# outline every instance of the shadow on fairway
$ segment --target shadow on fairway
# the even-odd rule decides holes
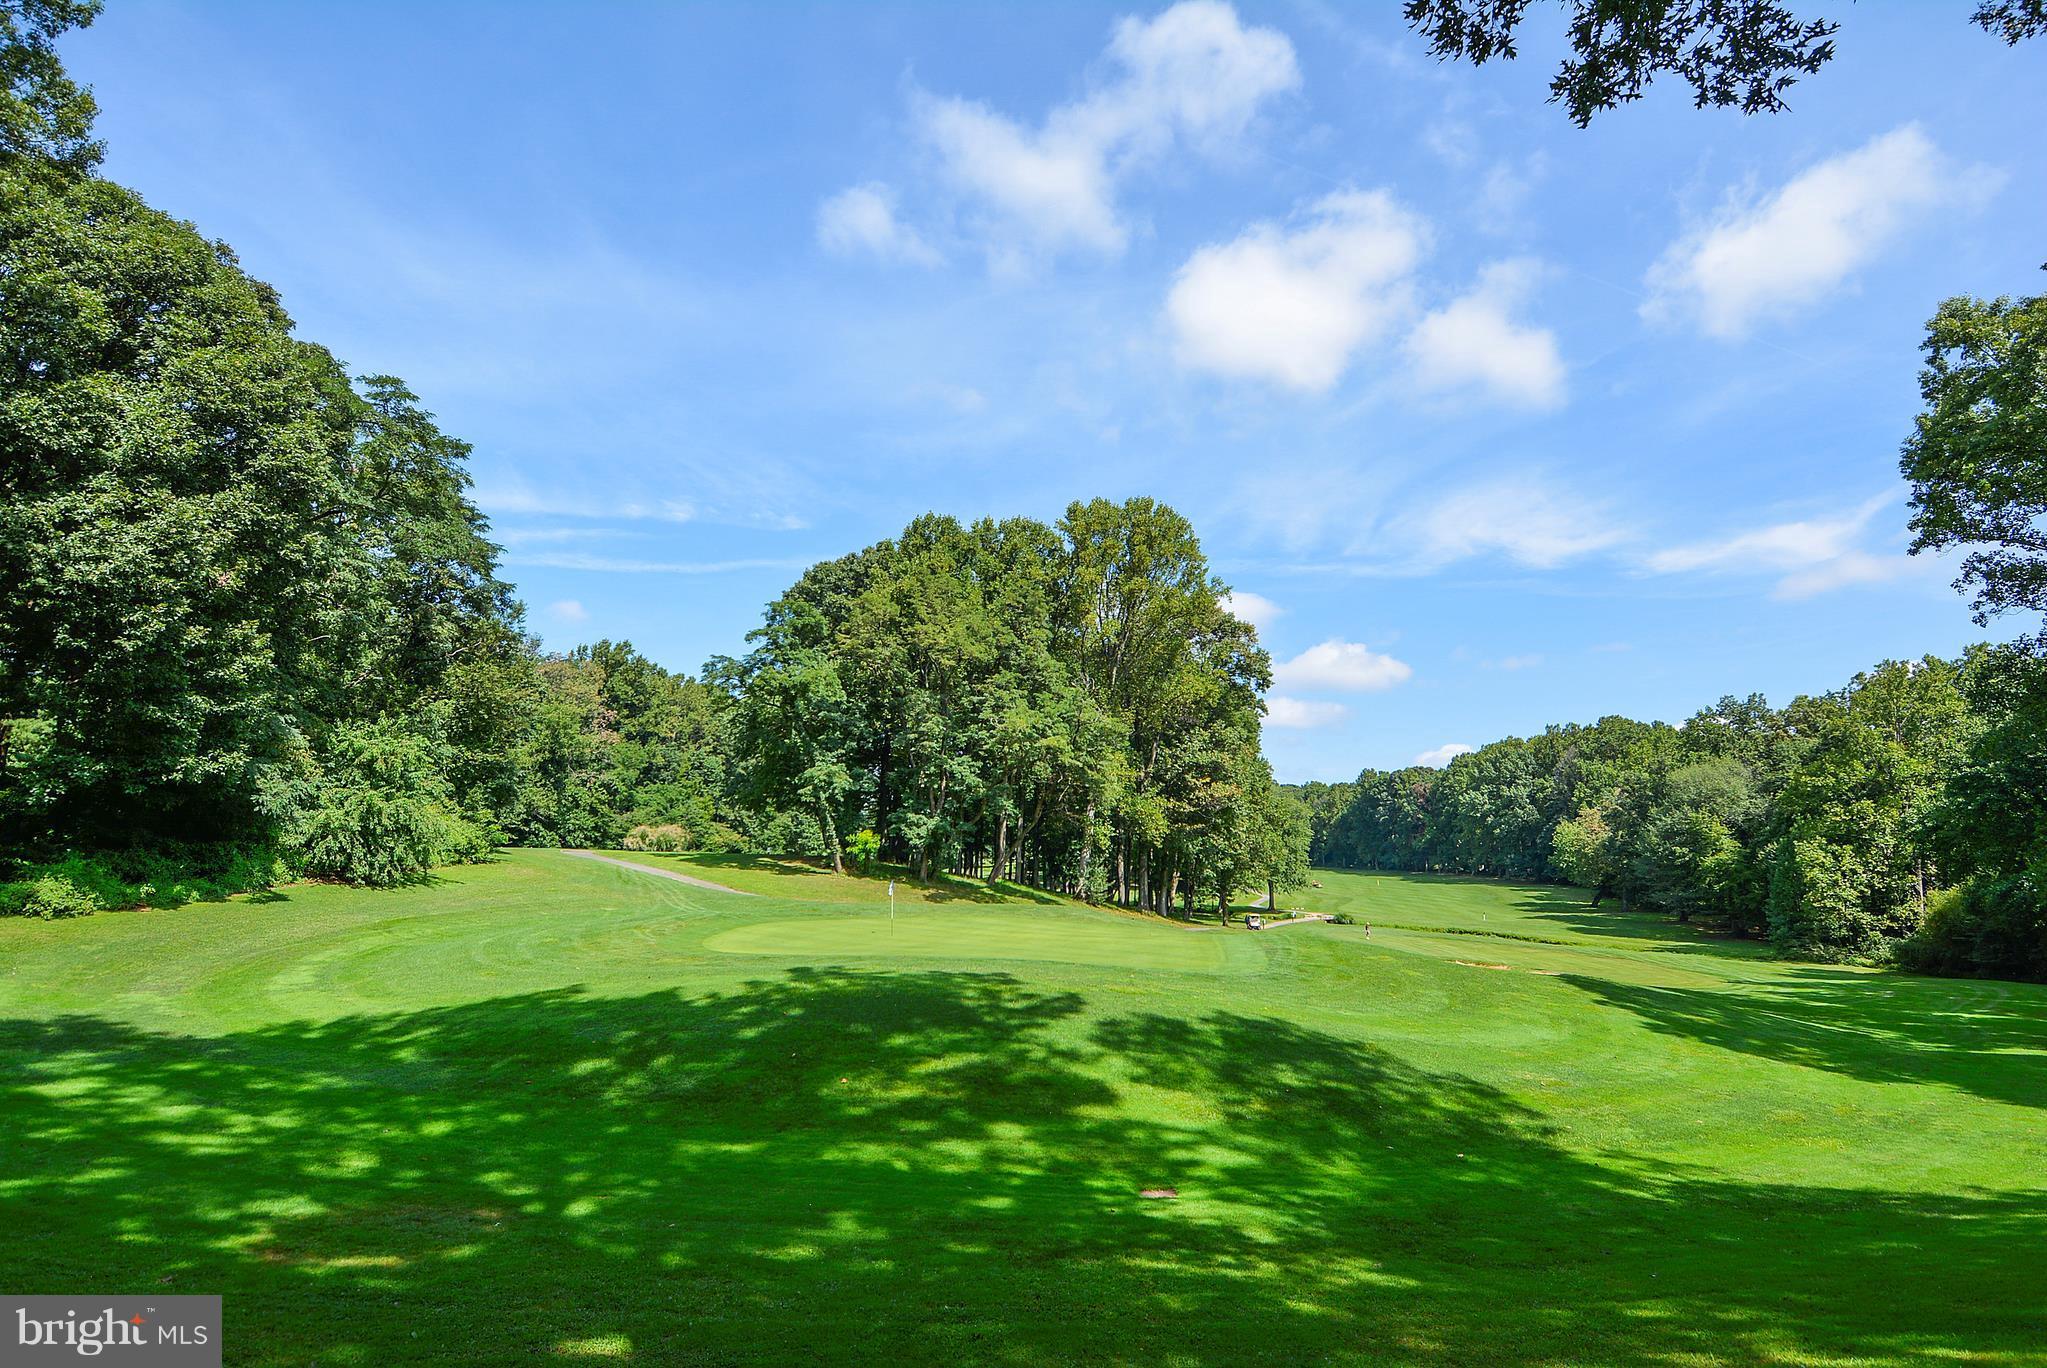
[[[1969,984],[1897,974],[1872,975],[1816,966],[1787,966],[1780,981],[1735,992],[1627,985],[1604,978],[1562,976],[1603,1003],[1632,1012],[1655,1030],[1744,1053],[1875,1081],[1942,1084],[2003,1102],[2047,1108],[2047,987],[1987,980]]]
[[[225,1293],[229,1356],[238,1362],[411,1362],[431,1355],[477,1362],[629,1352],[638,1361],[1088,1362],[1455,1361],[1644,1362],[1675,1358],[1917,1357],[1971,1349],[2016,1358],[2036,1343],[2047,1198],[1904,1196],[1730,1183],[1680,1171],[1601,1166],[1562,1148],[1539,1117],[1477,1081],[1423,1072],[1371,1047],[1277,1020],[1234,1015],[1086,1017],[1081,1000],[984,974],[799,971],[728,995],[599,999],[564,991],[203,1038],[147,1033],[88,1017],[5,1023],[0,1090],[0,1283]],[[1139,1201],[1150,1186],[1177,1187],[1180,1201]]]
[[[822,865],[793,857],[772,857],[749,854],[690,854],[687,859],[663,852],[631,852],[628,857],[655,866],[667,863],[712,879],[717,872],[737,869],[792,880],[792,891],[801,890],[804,880],[818,881],[838,877]],[[1061,905],[1065,900],[1029,886],[1006,883],[992,889],[982,882],[952,875],[928,884],[918,883],[907,868],[883,865],[879,875],[850,874],[843,877],[862,878],[878,884],[891,876],[900,879],[922,899],[933,903],[964,902],[995,904],[1034,903],[1044,905]]]

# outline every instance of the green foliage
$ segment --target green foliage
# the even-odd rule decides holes
[[[1141,500],[1073,504],[1056,528],[1022,518],[965,525],[933,514],[913,521],[898,538],[814,567],[771,605],[745,659],[713,661],[710,674],[734,703],[729,734],[736,792],[756,811],[809,817],[829,858],[842,861],[845,831],[873,830],[882,856],[913,865],[922,879],[944,868],[1161,908],[1176,890],[1188,898],[1292,868],[1271,843],[1306,830],[1269,821],[1271,777],[1257,754],[1258,693],[1269,681],[1269,663],[1248,626],[1228,614],[1191,528],[1175,511]]]
[[[1948,299],[1928,324],[1920,388],[1925,407],[1903,449],[1901,468],[1913,487],[1913,552],[1967,548],[1957,589],[1973,590],[1976,621],[2013,609],[2047,613],[2047,413],[2047,295],[2014,300]]]
[[[336,733],[318,779],[305,787],[303,806],[293,814],[285,833],[296,864],[309,876],[374,886],[390,886],[417,880],[435,866],[485,854],[477,828],[455,812],[439,758],[430,740],[390,723],[349,725]]]
[[[1444,770],[1365,771],[1353,784],[1310,794],[1312,855],[1326,865],[1563,879],[1646,908],[1743,936],[1769,936],[1785,953],[1822,960],[1883,960],[1918,926],[1927,896],[1979,867],[1962,853],[1998,832],[2008,854],[1982,867],[2006,877],[2031,868],[2029,851],[2047,851],[2038,795],[2047,766],[2047,701],[2020,707],[2025,690],[2008,682],[1994,704],[1990,685],[1965,689],[1968,678],[1990,679],[1989,666],[1928,660],[1883,665],[1833,695],[1798,699],[1780,713],[1758,696],[1725,699],[1676,728],[1609,717],[1590,727],[1551,727],[1535,738],[1503,740],[1454,758]],[[2008,718],[1985,733],[1986,715]]]
[[[881,852],[882,842],[879,834],[869,828],[864,828],[850,836],[846,843],[846,851],[861,872],[871,872]]]
[[[31,165],[45,165],[73,173],[89,170],[101,158],[102,146],[90,136],[97,109],[91,94],[69,79],[54,51],[54,40],[67,30],[88,27],[101,11],[100,0],[0,0],[0,161],[19,160]]]
[[[1921,972],[1950,975],[1995,977],[2047,982],[2047,899],[2040,884],[2029,875],[2005,880],[1977,879],[1959,888],[1943,890],[1929,898],[1927,914],[1918,931],[1898,947],[1899,963]]]
[[[26,895],[21,904],[21,914],[51,920],[87,916],[101,909],[103,905],[93,892],[64,876],[52,873],[28,882]]]
[[[1598,113],[1641,98],[1658,74],[1674,74],[1690,85],[1697,108],[1739,106],[1746,115],[1784,110],[1784,95],[1800,76],[1815,73],[1832,58],[1837,24],[1826,20],[1804,20],[1774,0],[1731,5],[1714,0],[1565,0],[1570,49],[1550,87],[1550,102],[1563,104],[1572,121],[1582,128]],[[1466,59],[1476,65],[1517,56],[1517,33],[1528,3],[1494,3],[1490,0],[1405,0],[1406,21],[1427,39],[1432,54],[1444,60]]]

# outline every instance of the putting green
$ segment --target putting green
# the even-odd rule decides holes
[[[887,916],[823,916],[772,920],[741,925],[708,937],[704,947],[717,952],[813,960],[883,957],[901,958],[1004,959],[1112,965],[1118,968],[1218,972],[1248,967],[1263,958],[1253,938],[1233,933],[1060,916],[1025,910],[948,910],[901,916],[892,923]]]

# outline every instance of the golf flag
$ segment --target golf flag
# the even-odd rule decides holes
[[[888,885],[888,892],[890,901],[891,913],[891,925],[893,926],[895,919],[895,882],[892,877]]]

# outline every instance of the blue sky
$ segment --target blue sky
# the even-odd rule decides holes
[[[624,637],[675,669],[740,649],[762,606],[806,564],[887,537],[919,511],[1053,517],[1074,497],[1154,495],[1186,512],[1280,665],[1266,747],[1282,779],[1334,779],[1557,722],[1618,713],[1677,720],[1723,693],[1819,691],[1884,658],[1956,650],[1979,637],[1944,565],[1909,560],[1896,451],[1914,412],[1919,329],[1942,296],[2037,291],[2047,196],[2037,129],[2047,125],[2040,49],[2009,50],[1964,23],[1965,5],[1801,5],[1843,19],[1839,57],[1773,118],[1695,112],[1675,85],[1577,131],[1543,96],[1559,50],[1554,15],[1532,18],[1520,61],[1476,70],[1433,63],[1388,4],[1364,15],[1322,3],[847,7],[187,4],[118,0],[64,52],[102,102],[107,174],[234,246],[300,323],[357,371],[400,374],[475,452],[474,473],[537,631],[550,646]]]

